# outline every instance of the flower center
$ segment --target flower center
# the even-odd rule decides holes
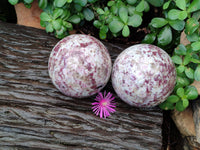
[[[102,107],[103,106],[107,106],[108,105],[108,101],[105,99],[104,98],[101,102]]]

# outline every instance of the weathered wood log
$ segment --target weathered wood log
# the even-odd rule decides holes
[[[199,144],[200,147],[200,100],[198,99],[199,100],[195,100],[192,104],[193,108],[192,106],[193,110],[193,117],[195,128],[196,136],[196,140]]]
[[[163,112],[158,108],[141,109],[129,106],[121,101],[115,94],[117,103],[116,113],[105,120],[95,116],[91,110],[91,104],[94,100],[94,96],[90,98],[80,99],[69,98],[60,93],[53,85],[48,75],[48,59],[51,49],[59,41],[42,30],[38,29],[0,22],[0,149],[33,149],[42,150],[87,149],[118,149],[151,150],[160,150],[162,145],[162,131],[161,127],[163,119]],[[124,48],[114,44],[104,43],[108,47],[113,61]],[[110,81],[104,90],[113,91]]]

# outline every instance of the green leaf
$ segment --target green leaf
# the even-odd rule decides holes
[[[142,42],[143,43],[151,44],[155,41],[156,37],[156,34],[154,33],[149,33],[151,34],[147,34]]]
[[[167,101],[165,101],[159,105],[160,108],[164,110],[173,110],[174,108],[174,104]]]
[[[94,14],[92,10],[88,8],[84,8],[83,12],[84,16],[87,21],[90,21],[94,19]]]
[[[59,36],[61,36],[65,33],[63,32],[66,32],[66,28],[62,26],[60,30],[56,30],[56,34]]]
[[[41,9],[45,9],[47,7],[48,1],[49,0],[40,0],[38,1],[38,5]]]
[[[181,88],[178,88],[176,92],[176,93],[179,97],[183,97],[184,95],[184,90],[181,86]]]
[[[179,17],[179,15],[181,11],[177,9],[171,9],[168,13],[168,18],[172,20],[177,20]]]
[[[196,64],[200,64],[200,60],[199,59],[191,58],[191,60],[190,61]]]
[[[115,4],[115,1],[109,1],[107,4],[107,6],[111,7],[112,6]]]
[[[82,6],[78,4],[74,4],[75,9],[79,12],[84,8]]]
[[[51,21],[51,17],[45,12],[42,12],[40,15],[40,19],[43,21]]]
[[[93,22],[93,24],[96,28],[100,28],[102,24],[100,21],[96,20]]]
[[[133,27],[137,27],[141,25],[142,21],[142,17],[140,15],[136,14],[132,15],[134,16],[128,17],[128,25]]]
[[[158,28],[162,27],[168,23],[168,21],[166,19],[162,18],[154,18],[151,20],[151,24],[154,28]]]
[[[128,9],[128,14],[131,16],[135,14],[135,7],[134,6],[130,6],[129,4]]]
[[[107,33],[108,31],[109,30],[107,25],[104,25],[100,27],[100,32]]]
[[[193,50],[194,51],[199,51],[200,49],[200,41],[197,41],[193,43],[192,42],[191,46]]]
[[[183,107],[186,108],[189,106],[189,102],[188,99],[183,99],[182,102]]]
[[[109,28],[112,33],[117,33],[122,30],[122,29],[124,25],[121,21],[113,20],[115,21],[113,21],[109,24]]]
[[[119,10],[119,16],[124,23],[127,23],[128,19],[128,10],[124,7],[120,7]]]
[[[175,55],[171,57],[172,61],[176,64],[182,64],[182,58],[180,56],[176,55]]]
[[[186,76],[190,79],[194,79],[194,70],[191,68],[186,68],[185,71]]]
[[[181,65],[178,67],[177,68],[177,73],[183,73],[185,69],[185,66]]]
[[[194,74],[194,78],[196,81],[200,81],[200,66],[199,64],[195,70]]]
[[[40,20],[40,24],[42,27],[46,27],[46,23],[44,21]]]
[[[8,1],[11,5],[15,5],[20,1],[18,0],[8,0]]]
[[[198,96],[198,92],[196,88],[197,87],[191,86],[187,86],[185,90],[185,94],[189,100],[193,100],[197,98]]]
[[[180,55],[186,55],[187,50],[185,46],[183,44],[179,44],[177,48],[175,48],[175,54]]]
[[[168,8],[171,2],[172,1],[168,1],[164,3],[163,8],[165,10]]]
[[[70,22],[76,24],[80,23],[81,20],[79,16],[78,15],[74,15],[72,16],[67,20]]]
[[[145,8],[145,5],[144,0],[139,1],[141,2],[136,6],[136,11],[141,12],[143,12]]]
[[[56,30],[60,30],[62,25],[62,20],[60,19],[56,19],[58,20],[53,20],[52,23],[54,29]]]
[[[107,17],[106,22],[106,24],[108,24],[112,22],[113,20],[113,15],[111,14]]]
[[[55,6],[59,7],[63,7],[67,1],[68,0],[54,0]]]
[[[178,19],[183,20],[186,18],[187,18],[187,12],[185,11],[180,11],[178,18]]]
[[[175,0],[176,6],[181,9],[184,10],[186,9],[186,1],[184,0]]]
[[[181,101],[179,101],[177,102],[175,107],[177,111],[184,111],[185,109],[184,105],[183,107],[183,102]]]
[[[190,56],[189,54],[185,56],[183,61],[183,65],[186,65],[190,63],[191,59],[191,54]]]
[[[148,4],[145,0],[144,2],[144,6],[145,6],[144,12],[149,12],[150,8],[149,2]]]
[[[61,19],[65,21],[69,18],[70,14],[70,11],[69,11],[65,9],[64,11],[63,9],[63,12],[61,16],[60,17]]]
[[[163,5],[164,1],[165,0],[145,0],[148,2],[152,5],[156,7],[161,7]]]
[[[116,15],[118,12],[118,7],[114,5],[113,5],[110,10],[112,10],[110,11],[114,14],[112,15]]]
[[[54,31],[53,27],[51,23],[48,23],[45,29],[47,33],[49,32],[53,32]]]
[[[199,38],[199,34],[195,32],[194,33],[186,36],[187,38],[190,42],[194,42],[198,40]]]
[[[126,25],[123,27],[122,34],[124,37],[128,37],[130,35],[130,31],[128,26]]]
[[[71,23],[66,21],[63,21],[63,26],[64,26],[69,29],[72,29],[73,27]]]
[[[199,20],[200,18],[200,10],[197,11],[192,14],[192,18],[196,19],[194,20]]]
[[[192,12],[196,11],[200,9],[200,0],[193,0],[192,2],[188,7],[187,11],[191,13]]]
[[[97,8],[97,12],[100,16],[101,15],[105,13],[103,9],[99,8]]]
[[[136,0],[126,0],[128,4],[133,5],[138,1]]]
[[[199,28],[199,24],[198,20],[194,19],[195,18],[191,18],[187,20],[186,23],[185,30],[186,36],[188,33],[188,35],[192,34]]]
[[[183,77],[177,76],[177,84],[181,85],[182,87],[185,86],[189,85],[190,84],[190,80],[186,77]]]
[[[179,20],[169,20],[169,23],[172,28],[178,31],[182,31],[184,29],[185,25],[185,21]]]
[[[172,32],[170,27],[169,26],[165,26],[159,33],[157,37],[158,37],[158,44],[164,46],[169,45],[167,44],[171,43],[172,39]]]
[[[73,0],[74,3],[78,4],[83,7],[86,6],[87,2],[87,0]]]
[[[166,101],[170,103],[175,103],[179,101],[180,99],[178,96],[174,95],[170,95],[167,99]]]
[[[23,1],[27,4],[30,4],[34,1],[32,0],[25,0]]]
[[[63,11],[64,10],[60,8],[56,8],[53,12],[53,19],[57,19],[58,17],[62,15]]]
[[[101,40],[106,39],[107,36],[105,32],[99,32],[99,35],[100,39],[103,39]]]

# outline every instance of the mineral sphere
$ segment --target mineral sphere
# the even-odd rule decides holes
[[[112,83],[113,87],[117,94],[121,99],[127,103],[132,106],[141,107],[152,107],[164,102],[173,90],[175,85],[176,79],[176,73],[175,66],[172,61],[169,55],[165,51],[158,47],[153,45],[147,44],[139,44],[130,47],[126,49],[118,56],[113,65],[112,76]]]
[[[53,49],[50,55],[48,65],[49,75],[53,83],[59,91],[68,96],[71,97],[81,98],[90,96],[97,93],[99,91],[106,85],[110,77],[112,68],[111,58],[107,49],[101,42],[92,36],[79,34],[75,34],[66,37],[57,43]]]

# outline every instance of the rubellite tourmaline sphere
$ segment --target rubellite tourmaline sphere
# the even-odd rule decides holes
[[[112,68],[111,58],[107,49],[100,41],[93,37],[88,35],[79,34],[75,34],[67,37],[58,42],[51,52],[48,65],[49,74],[52,81],[56,88],[60,90],[64,94],[70,97],[74,97],[81,98],[90,96],[100,91],[107,83],[110,77]]]
[[[161,103],[166,100],[166,99],[170,94],[173,90],[175,85],[176,79],[176,72],[175,67],[169,55],[165,51],[158,47],[153,45],[147,44],[139,44],[130,47],[126,49],[118,56],[113,65],[112,78],[112,83],[113,87],[117,94],[121,99],[127,103],[132,106],[141,107],[152,107],[157,105]]]

